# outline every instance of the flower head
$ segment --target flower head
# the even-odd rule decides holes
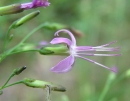
[[[102,51],[119,51],[119,47],[106,47],[108,46],[115,43],[116,41],[106,44],[99,46],[94,46],[96,47],[90,46],[77,46],[76,44],[76,40],[72,33],[69,31],[65,29],[64,29],[57,31],[55,34],[55,36],[59,36],[59,32],[64,32],[68,34],[69,36],[70,34],[71,40],[67,38],[61,37],[54,38],[50,43],[53,44],[57,44],[64,43],[68,45],[69,49],[69,51],[65,52],[71,54],[68,57],[61,61],[55,66],[51,68],[51,71],[54,72],[60,73],[67,72],[72,69],[72,67],[74,63],[76,57],[83,59],[92,63],[98,65],[114,72],[116,72],[115,69],[111,68],[110,68],[95,61],[87,58],[84,56],[120,56],[120,54],[96,54],[91,52]]]
[[[30,9],[40,7],[46,7],[50,5],[51,4],[47,1],[49,0],[34,0],[31,2],[21,4],[21,8],[26,9]]]

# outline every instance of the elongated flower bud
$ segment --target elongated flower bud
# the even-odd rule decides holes
[[[51,90],[55,91],[59,91],[63,92],[66,91],[64,87],[60,85],[57,85],[52,83],[39,80],[37,80],[29,78],[25,78],[23,81],[23,83],[27,86],[35,88],[46,88],[48,85],[51,89]]]
[[[26,66],[23,66],[23,67],[15,69],[14,72],[15,75],[19,75],[20,73],[26,69]]]
[[[48,29],[49,30],[57,30],[62,29],[68,27],[66,25],[58,23],[51,23],[47,22],[45,23],[44,24],[44,28]]]
[[[22,12],[22,11],[25,9],[21,8],[21,4],[13,4],[11,5],[0,7],[0,13],[1,17],[3,15],[13,14]]]
[[[19,19],[12,24],[12,27],[15,28],[16,28],[29,21],[34,18],[38,15],[39,15],[40,11],[39,10],[34,12],[33,12]]]
[[[52,86],[51,84],[51,90],[54,91],[65,92],[66,90],[63,86],[59,85],[57,85],[53,84]]]

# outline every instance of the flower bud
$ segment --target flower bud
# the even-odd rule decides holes
[[[29,78],[25,78],[23,81],[23,83],[27,86],[35,88],[42,88],[51,87],[49,88],[53,91],[59,91],[63,92],[66,91],[64,87],[60,85],[57,85],[52,83],[39,80],[37,80]]]
[[[12,28],[16,28],[20,26],[25,23],[34,18],[38,15],[39,15],[40,11],[37,11],[33,12],[19,19],[12,24]]]
[[[49,30],[54,30],[67,29],[71,31],[74,35],[80,38],[80,37],[84,37],[82,36],[85,34],[80,31],[76,29],[71,27],[64,24],[58,23],[51,23],[48,22],[44,23],[44,28],[48,29]]]
[[[22,12],[22,11],[25,9],[21,8],[21,4],[12,4],[14,5],[3,6],[5,7],[0,7],[0,13],[1,17],[3,15],[13,14]]]
[[[51,90],[54,91],[65,92],[66,91],[65,87],[64,87],[60,85],[51,85]]]
[[[49,30],[57,30],[66,28],[68,26],[58,23],[51,23],[47,22],[43,24],[46,25],[43,27]]]
[[[20,73],[26,69],[26,66],[23,66],[23,67],[15,69],[14,72],[15,75],[19,75]]]
[[[35,88],[45,88],[46,86],[46,84],[50,84],[50,83],[42,81],[29,78],[25,78],[23,81],[23,83],[27,86]]]

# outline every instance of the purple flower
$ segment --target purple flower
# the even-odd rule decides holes
[[[26,9],[30,9],[40,7],[46,7],[50,5],[51,4],[47,1],[49,0],[34,0],[31,2],[21,4],[21,8]]]
[[[72,67],[74,63],[76,57],[83,59],[95,64],[105,68],[114,72],[116,72],[115,68],[110,68],[99,63],[93,60],[87,58],[84,56],[120,56],[120,54],[96,54],[91,52],[102,51],[119,51],[119,47],[106,47],[108,46],[115,43],[116,41],[106,44],[99,46],[94,47],[90,46],[77,46],[76,44],[76,40],[72,33],[69,31],[65,29],[64,29],[57,31],[55,34],[55,36],[59,36],[59,34],[57,33],[61,32],[65,32],[70,35],[71,39],[71,40],[67,38],[61,37],[54,38],[54,39],[49,43],[54,44],[64,43],[68,45],[69,51],[65,52],[71,54],[68,57],[61,61],[55,66],[51,68],[51,71],[54,72],[60,73],[67,72],[72,69]]]

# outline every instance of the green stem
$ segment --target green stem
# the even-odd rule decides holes
[[[121,81],[126,78],[126,74],[125,76],[126,72],[125,72],[119,76],[112,84],[112,86],[113,86]]]
[[[20,53],[25,52],[35,51],[39,51],[39,49],[33,49],[35,50],[30,50],[18,51],[10,53],[9,55]]]
[[[109,75],[104,88],[100,96],[99,97],[98,101],[104,101],[104,99],[107,93],[111,86],[113,81],[115,78],[115,74],[114,73],[110,73],[110,75]]]
[[[4,88],[9,81],[15,74],[13,72],[5,83],[0,89],[0,90]]]
[[[5,88],[18,84],[23,83],[23,80],[20,80],[20,81],[10,84],[4,87]]]
[[[98,101],[104,101],[102,100],[106,97],[105,96],[107,93],[109,89],[109,85],[111,84],[107,83],[106,84],[100,96]]]
[[[8,51],[7,54],[11,54],[10,53],[17,48],[23,43],[34,33],[42,27],[43,26],[39,26],[33,30],[28,34],[27,35],[20,43]]]
[[[24,42],[34,33],[46,25],[44,24],[42,24],[40,25],[30,32],[20,43],[11,49],[6,52],[5,52],[1,58],[0,63],[5,57],[6,59],[6,55],[7,56],[13,51],[17,48]]]
[[[3,48],[3,52],[4,52],[7,46],[8,42],[7,38],[8,40],[8,36],[12,28],[13,24],[11,25],[10,26],[7,31],[4,43]]]
[[[19,53],[26,52],[35,51],[39,51],[39,49],[35,49],[31,50],[27,50],[21,51],[12,52],[9,54],[3,55],[0,61],[0,62],[6,58],[6,56],[7,56]]]

